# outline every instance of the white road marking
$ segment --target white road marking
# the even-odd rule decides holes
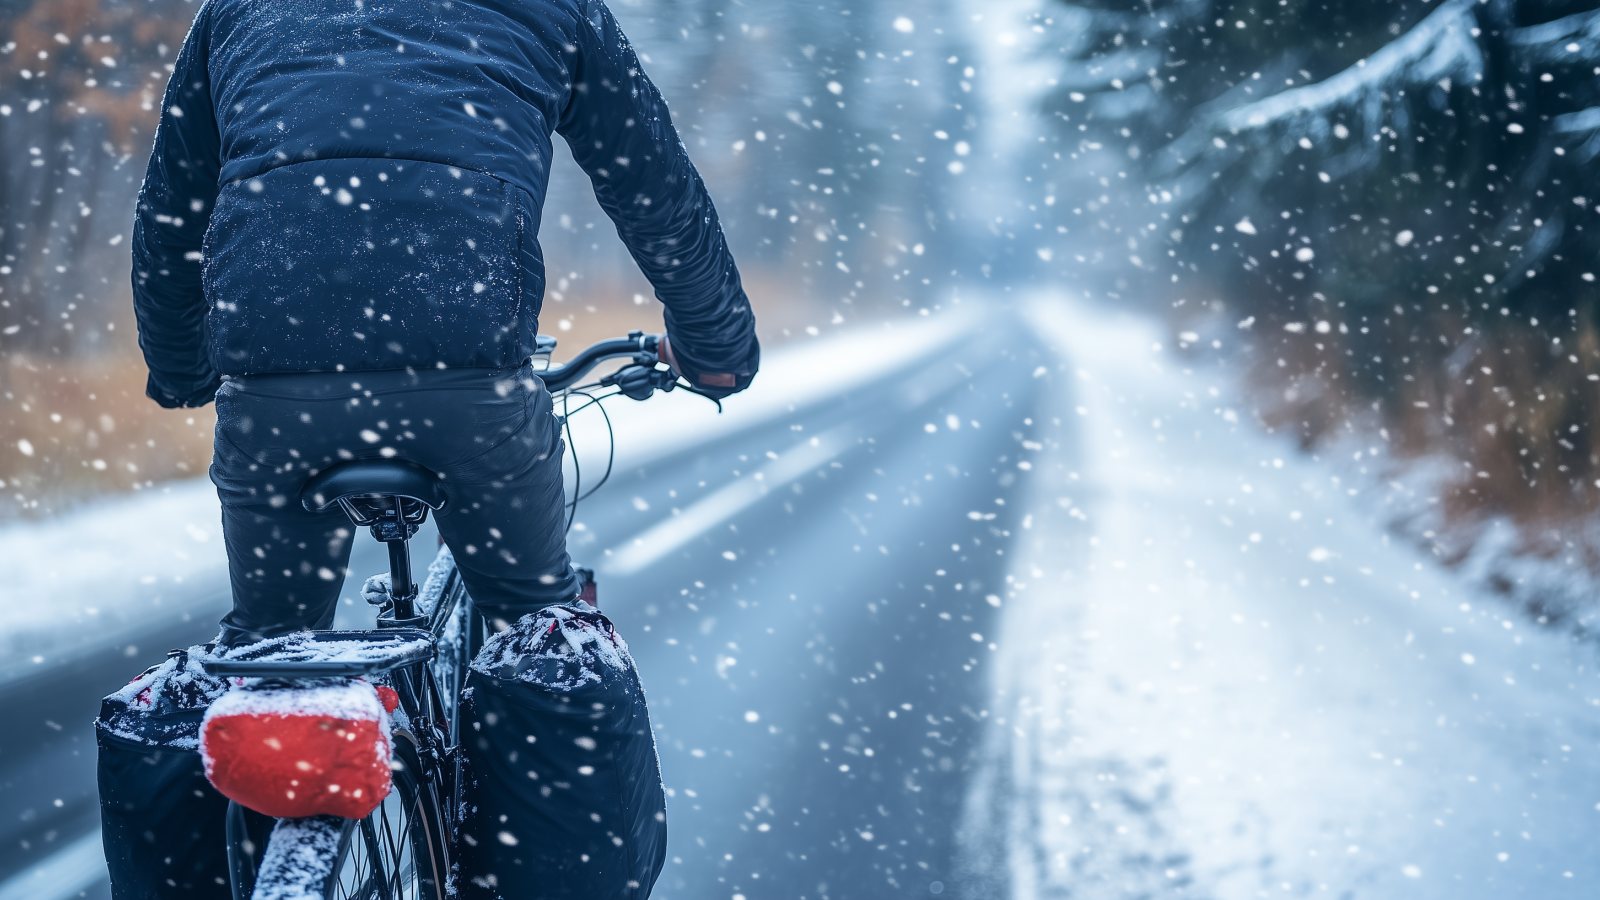
[[[830,462],[850,448],[884,429],[892,419],[888,412],[915,410],[971,379],[975,372],[934,352],[930,365],[900,378],[889,399],[875,409],[873,418],[866,422],[842,424],[798,443],[757,470],[719,489],[679,513],[661,521],[609,551],[611,559],[602,570],[607,574],[624,576],[637,573],[737,515],[773,491]],[[949,343],[928,345],[935,351],[942,351]],[[722,554],[731,560],[737,558],[730,549]]]
[[[629,575],[638,572],[740,513],[776,489],[784,486],[826,464],[860,442],[860,431],[855,425],[845,424],[802,441],[758,469],[722,487],[676,515],[658,522],[613,551],[612,558],[605,568],[606,574]]]

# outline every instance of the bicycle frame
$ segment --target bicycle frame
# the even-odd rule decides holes
[[[426,618],[427,628],[416,628],[381,616],[374,630],[310,632],[301,645],[353,642],[397,645],[393,652],[367,659],[341,660],[245,659],[216,659],[203,664],[209,672],[227,677],[284,680],[361,677],[388,682],[399,698],[395,726],[415,747],[415,759],[404,759],[412,753],[396,751],[400,764],[410,770],[415,790],[429,793],[432,805],[443,812],[447,829],[454,829],[460,808],[463,766],[459,745],[459,698],[469,663],[484,642],[484,622],[473,606],[447,548],[442,548],[417,599]],[[245,808],[230,800],[226,821],[229,873],[234,900],[250,900],[257,874],[254,855],[242,851],[249,847]],[[450,871],[448,835],[437,835],[427,850],[439,857],[435,871]],[[347,820],[341,841],[352,840],[362,820]]]
[[[371,525],[374,537],[389,545],[392,591],[374,630],[313,632],[295,638],[303,650],[318,643],[351,642],[393,646],[392,651],[356,659],[319,659],[310,648],[303,659],[285,658],[270,645],[261,650],[262,658],[217,658],[202,663],[210,673],[228,677],[295,681],[328,678],[363,678],[386,682],[399,696],[394,718],[396,786],[403,802],[436,810],[444,833],[427,835],[425,847],[412,847],[413,864],[420,851],[432,856],[434,874],[451,872],[449,836],[459,824],[465,777],[460,731],[460,699],[470,665],[487,638],[486,622],[472,603],[449,548],[441,547],[420,590],[411,579],[408,541],[435,503],[426,500],[414,474],[410,487],[380,479],[329,498],[357,525]],[[636,331],[623,338],[596,343],[567,363],[537,371],[552,394],[566,392],[604,360],[631,357],[634,365],[654,367],[658,362],[659,336]],[[234,900],[250,900],[258,875],[245,809],[231,799],[225,819],[230,880]],[[339,851],[329,863],[336,867],[359,829],[366,844],[373,844],[371,819],[385,808],[381,806],[366,818],[341,823]],[[556,341],[540,337],[540,355],[548,356]],[[373,500],[387,505],[382,516],[367,508]],[[327,506],[321,494],[314,494],[317,508]],[[444,896],[443,885],[433,885],[438,896]],[[302,495],[308,510],[319,511]]]

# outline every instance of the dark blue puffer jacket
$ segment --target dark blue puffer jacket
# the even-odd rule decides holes
[[[742,389],[759,365],[753,318],[713,206],[671,123],[665,104],[601,0],[209,0],[199,12],[170,81],[133,232],[133,287],[141,344],[150,370],[149,395],[167,407],[208,403],[223,375],[445,367],[514,367],[532,355],[545,283],[538,233],[556,132],[563,135],[627,246],[663,301],[675,355],[686,376],[731,371]]]

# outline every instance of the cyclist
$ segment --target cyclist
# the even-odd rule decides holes
[[[310,0],[294,4],[209,0],[198,13],[169,82],[133,233],[133,293],[151,398],[166,408],[219,404],[212,477],[219,491],[234,600],[218,638],[229,646],[331,622],[354,535],[341,514],[308,514],[297,499],[310,474],[346,459],[398,455],[441,474],[449,503],[436,517],[475,603],[503,629],[526,630],[528,640],[496,643],[537,653],[535,613],[559,605],[604,632],[611,626],[580,605],[562,528],[561,442],[549,395],[530,366],[546,277],[537,236],[556,132],[562,135],[665,309],[664,360],[697,391],[719,398],[747,387],[760,361],[753,316],[711,201],[639,59],[601,0]],[[476,673],[475,739],[466,742],[475,775],[457,885],[466,897],[647,897],[664,857],[664,808],[649,724],[631,661],[612,652],[580,705],[567,687]],[[172,859],[125,845],[107,828],[117,896],[170,895]],[[563,768],[562,752],[607,754],[620,776],[542,775],[537,767]],[[538,736],[571,734],[574,721],[612,743],[565,739],[565,750]],[[192,872],[182,883],[226,895]]]

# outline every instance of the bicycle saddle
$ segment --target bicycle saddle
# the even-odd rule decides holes
[[[423,466],[401,459],[362,459],[337,464],[313,476],[302,489],[299,500],[308,512],[321,513],[345,501],[397,497],[415,500],[433,510],[438,510],[446,504],[446,497],[438,476]]]

